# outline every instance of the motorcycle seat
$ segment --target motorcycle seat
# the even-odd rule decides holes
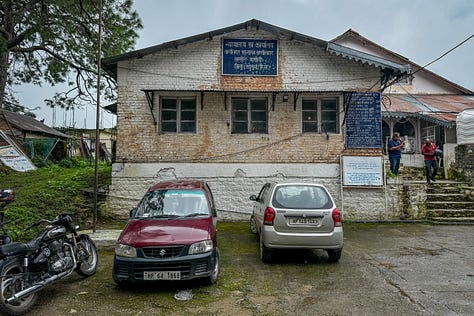
[[[22,253],[39,249],[41,243],[41,239],[37,238],[34,239],[27,243],[22,243],[14,242],[4,245],[0,246],[0,255],[3,256],[10,256],[15,254]]]

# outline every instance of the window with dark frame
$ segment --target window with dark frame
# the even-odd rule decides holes
[[[303,133],[339,133],[338,101],[338,98],[306,98],[302,100],[302,129]]]
[[[253,133],[267,133],[267,98],[232,98],[232,133],[236,134]]]
[[[196,98],[177,98],[165,97],[161,99],[161,132],[170,133],[196,133]]]

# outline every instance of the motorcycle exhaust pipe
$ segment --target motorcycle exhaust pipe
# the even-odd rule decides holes
[[[40,290],[48,284],[66,276],[72,272],[73,271],[66,271],[62,273],[61,274],[55,275],[30,287],[19,292],[14,295],[6,300],[6,303],[10,304],[15,301],[23,297],[33,293]]]

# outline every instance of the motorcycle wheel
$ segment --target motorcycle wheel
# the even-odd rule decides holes
[[[6,262],[1,268],[1,273],[2,277],[0,280],[0,314],[11,315],[17,316],[26,314],[32,309],[38,298],[38,291],[10,303],[6,303],[6,300],[27,287],[22,277],[23,271],[23,266],[21,260],[14,260],[16,261]]]
[[[96,245],[88,235],[80,235],[78,244],[77,242],[78,250],[77,248],[78,260],[78,265],[76,271],[79,275],[87,277],[95,274],[97,270],[99,261],[98,252]]]

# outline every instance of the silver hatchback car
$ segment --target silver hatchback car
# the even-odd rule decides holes
[[[337,208],[331,195],[323,185],[314,183],[277,182],[273,183],[266,183],[261,189],[258,196],[252,194],[250,198],[254,203],[250,224],[252,232],[260,234],[260,257],[263,262],[269,262],[272,258],[272,251],[279,249],[323,249],[327,251],[330,262],[337,262],[341,257],[343,246],[343,230],[340,212]]]

